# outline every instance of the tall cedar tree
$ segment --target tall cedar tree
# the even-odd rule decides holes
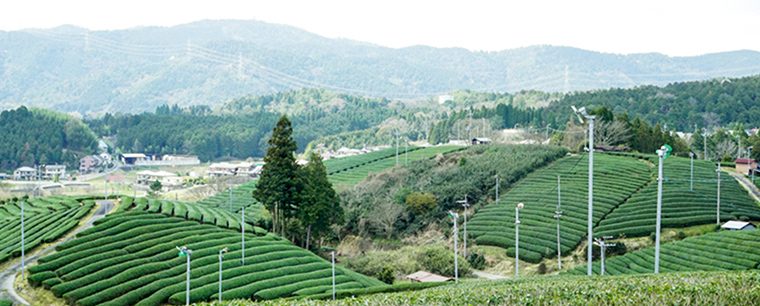
[[[305,184],[302,196],[302,201],[298,213],[298,218],[306,228],[307,233],[306,242],[306,248],[308,249],[310,245],[310,241],[312,236],[320,237],[329,230],[330,225],[337,223],[341,223],[343,218],[343,211],[340,205],[340,199],[328,179],[326,167],[324,165],[321,156],[315,153],[311,153],[308,165],[302,169]]]
[[[284,226],[288,218],[294,217],[298,207],[300,195],[303,185],[294,153],[297,147],[292,135],[292,126],[286,115],[282,116],[276,125],[268,142],[267,154],[264,159],[265,163],[257,187],[253,192],[253,197],[264,205],[271,213],[273,217],[273,229],[276,233],[279,228],[280,234],[285,232]]]

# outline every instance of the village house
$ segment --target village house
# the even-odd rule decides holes
[[[750,170],[757,169],[757,163],[754,159],[746,158],[739,158],[735,160],[735,171],[742,174],[749,175],[751,174]]]
[[[43,180],[63,179],[67,177],[66,172],[66,165],[46,165],[42,167],[42,171],[41,175]]]
[[[13,178],[14,180],[25,181],[29,181],[36,180],[37,178],[37,171],[35,168],[29,167],[21,167],[17,169],[16,169],[13,174]]]
[[[184,178],[181,177],[174,173],[169,172],[165,171],[157,171],[145,170],[137,172],[137,178],[136,183],[142,185],[149,186],[156,181],[160,182],[162,186],[162,191],[168,191],[178,189],[182,187],[184,183]]]

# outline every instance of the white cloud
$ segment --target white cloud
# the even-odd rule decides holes
[[[254,19],[291,25],[329,37],[342,37],[395,47],[423,44],[439,47],[463,47],[473,50],[498,50],[538,44],[564,45],[613,53],[660,52],[672,55],[690,55],[737,49],[760,49],[758,34],[760,27],[760,2],[749,0],[708,1],[660,0],[616,1],[591,0],[577,1],[487,1],[481,0],[459,1],[420,1],[400,0],[368,1],[330,0],[310,1],[306,0],[250,1],[223,0],[211,1],[158,1],[154,0],[104,1],[73,0],[61,1],[26,0],[6,3],[0,13],[0,29],[9,30],[33,27],[52,27],[63,24],[72,24],[94,29],[115,29],[149,25],[169,26],[204,19]]]

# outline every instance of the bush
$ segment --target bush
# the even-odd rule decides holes
[[[467,261],[473,269],[480,270],[484,269],[485,267],[485,256],[479,253],[475,252],[471,252],[467,257]]]
[[[395,268],[394,270],[391,266],[385,265],[377,277],[379,280],[387,284],[392,285],[395,279]]]
[[[546,274],[547,272],[547,268],[545,264],[543,262],[539,264],[537,268],[537,273],[541,275]]]
[[[426,249],[418,255],[418,261],[422,267],[424,269],[430,272],[446,276],[454,277],[454,263],[453,252],[441,246],[437,246],[435,247],[430,247]],[[469,274],[470,270],[469,264],[465,259],[460,256],[458,260],[458,275],[463,276]]]

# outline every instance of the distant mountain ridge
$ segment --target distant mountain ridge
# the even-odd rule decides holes
[[[645,85],[664,85],[671,82],[745,76],[760,73],[760,52],[744,50],[689,57],[670,57],[655,53],[622,55],[601,53],[568,47],[536,46],[493,52],[475,52],[459,48],[438,48],[418,46],[397,49],[344,39],[330,39],[288,26],[255,21],[198,21],[172,27],[145,27],[112,31],[90,31],[68,25],[46,30],[26,30],[0,33],[0,109],[8,109],[22,104],[83,113],[96,112],[136,112],[153,109],[160,104],[194,105],[198,104],[219,105],[241,96],[265,94],[298,88],[322,88],[354,95],[396,98],[424,98],[461,89],[484,91],[512,92],[524,89],[548,91],[573,91]]]

